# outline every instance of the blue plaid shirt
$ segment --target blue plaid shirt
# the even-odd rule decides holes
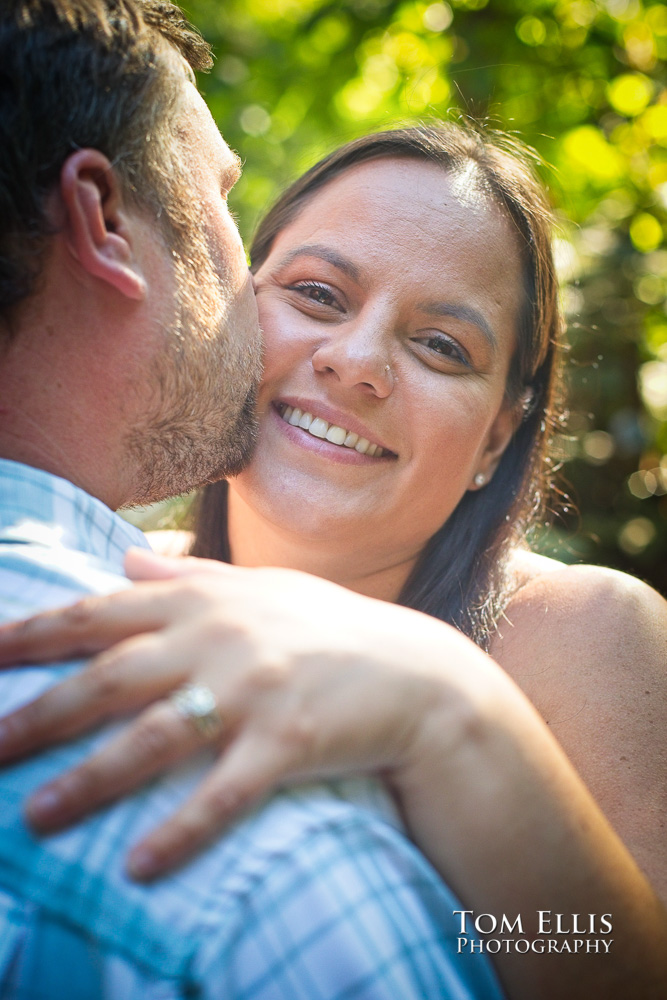
[[[236,824],[219,842],[175,874],[148,887],[130,883],[122,868],[128,847],[177,807],[195,786],[207,764],[206,755],[123,802],[102,811],[73,830],[39,841],[23,825],[20,808],[28,792],[78,761],[116,730],[110,725],[104,731],[0,771],[0,997],[4,1000],[164,1000],[195,997],[234,1000],[380,1000],[501,998],[497,983],[485,955],[456,954],[458,902],[404,835],[392,803],[380,783],[366,779],[305,786],[278,794]],[[84,593],[105,593],[128,585],[122,574],[122,556],[129,545],[146,545],[142,535],[100,503],[66,481],[38,470],[0,459],[0,616],[6,620],[67,602]],[[0,704],[5,712],[27,701],[81,664],[69,664],[0,672]]]

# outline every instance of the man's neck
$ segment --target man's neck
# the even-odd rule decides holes
[[[44,436],[39,427],[33,427],[34,439],[13,429],[9,416],[5,411],[0,413],[0,457],[51,473],[69,481],[94,495],[80,479],[75,464],[69,461],[69,457],[54,440],[44,440]]]
[[[49,472],[71,482],[116,510],[125,501],[124,470],[120,461],[120,443],[114,440],[113,416],[104,400],[104,387],[91,376],[91,367],[86,352],[90,350],[81,334],[81,349],[77,352],[67,335],[62,336],[52,321],[50,325],[35,307],[29,321],[22,325],[0,358],[0,456]]]
[[[42,418],[38,407],[31,408],[29,404],[20,407],[11,405],[3,393],[3,405],[0,411],[0,457],[37,468],[67,480],[103,502],[114,510],[123,505],[123,491],[120,476],[115,484],[109,475],[113,465],[113,456],[95,440],[93,428],[87,435],[82,429],[78,435],[76,429],[53,420],[47,424]],[[104,464],[105,451],[108,456],[108,467]],[[0,378],[0,395],[3,387]]]

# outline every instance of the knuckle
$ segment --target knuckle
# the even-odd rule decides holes
[[[93,695],[97,698],[107,700],[113,699],[121,691],[121,678],[120,678],[118,657],[104,657],[92,662],[87,672],[87,679]]]
[[[212,581],[203,574],[194,574],[179,581],[178,590],[180,593],[180,598],[199,606],[210,599],[212,590]]]
[[[34,632],[38,631],[44,617],[43,613],[32,617],[3,625],[3,631],[14,643],[18,643],[24,639],[29,639]]]
[[[3,740],[9,749],[10,753],[20,751],[25,741],[32,733],[33,729],[25,717],[25,709],[22,709],[18,714],[5,717],[2,721]]]
[[[100,788],[100,778],[94,765],[87,763],[62,778],[56,785],[60,798],[65,808],[74,810],[80,808],[83,800],[90,802],[97,798]]]
[[[274,692],[287,685],[289,677],[289,671],[286,665],[280,661],[268,659],[252,667],[245,679],[245,685],[250,696]]]
[[[52,613],[44,613],[26,619],[3,626],[4,638],[7,649],[4,659],[31,662],[34,657],[39,655],[40,641],[45,628],[50,624]]]
[[[207,616],[202,623],[200,632],[205,642],[215,647],[222,646],[233,639],[237,630],[224,620],[219,613]]]
[[[5,719],[3,723],[8,728],[15,739],[20,740],[38,736],[45,727],[48,716],[48,702],[46,696],[24,706],[15,714]]]
[[[140,758],[149,760],[156,757],[164,757],[173,747],[173,739],[167,730],[160,714],[153,710],[149,711],[140,717],[133,728],[131,735],[131,741],[132,749]]]
[[[63,623],[66,626],[76,630],[81,630],[85,629],[90,625],[99,606],[99,601],[95,598],[88,597],[78,601],[62,611]]]
[[[280,739],[290,759],[296,759],[307,757],[316,749],[318,729],[312,716],[306,714],[302,714],[286,720],[279,730]]]
[[[220,822],[227,817],[240,810],[251,801],[253,797],[250,789],[237,783],[228,783],[223,786],[219,786],[208,791],[203,802],[203,812],[209,822]]]

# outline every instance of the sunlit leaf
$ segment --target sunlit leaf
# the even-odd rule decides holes
[[[631,239],[636,248],[643,253],[647,253],[656,249],[661,245],[663,237],[662,227],[653,214],[643,212],[639,214],[633,219],[629,230]]]
[[[621,114],[629,116],[635,116],[642,112],[648,105],[653,94],[653,84],[648,78],[640,74],[623,74],[610,82],[607,91],[610,103]]]

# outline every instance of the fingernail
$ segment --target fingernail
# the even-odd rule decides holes
[[[27,800],[25,810],[29,822],[38,825],[50,823],[60,818],[63,805],[63,798],[56,789],[47,787],[39,790]]]
[[[131,878],[142,880],[147,879],[158,873],[157,857],[149,848],[143,847],[138,847],[130,853],[127,863],[127,871]]]

